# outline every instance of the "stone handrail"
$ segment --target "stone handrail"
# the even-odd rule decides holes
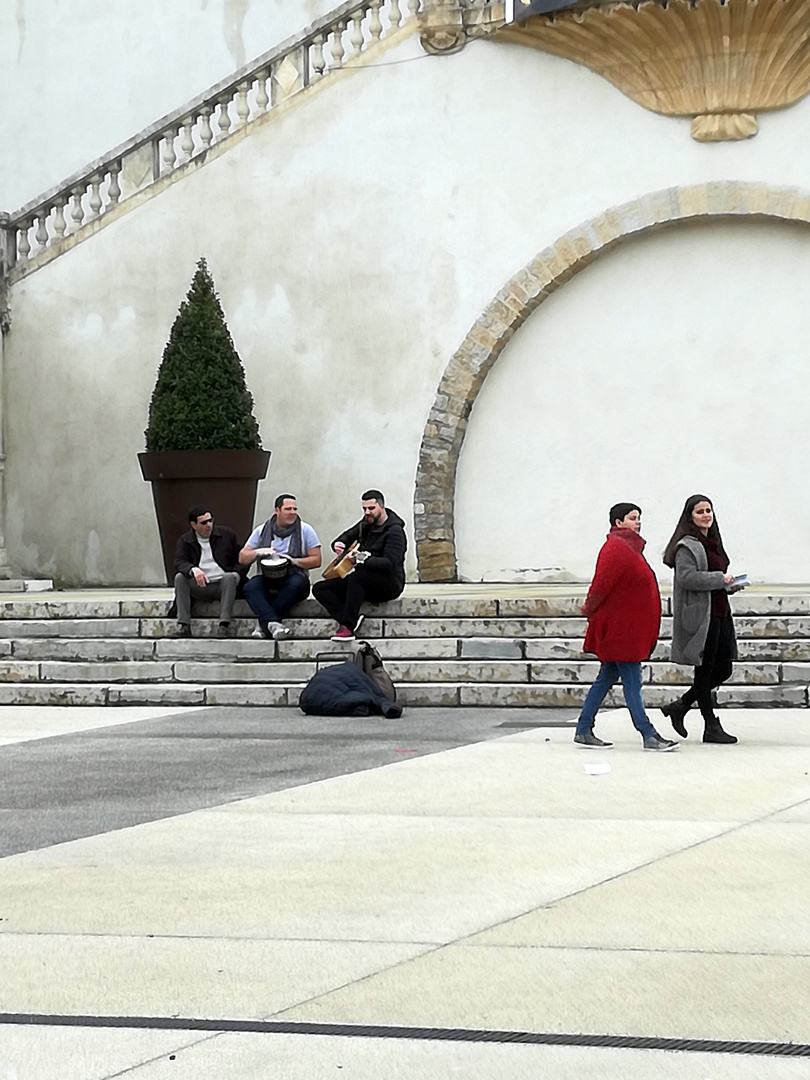
[[[13,213],[0,215],[0,278],[13,273],[15,279],[76,242],[73,238],[97,224],[101,218],[134,196],[192,162],[202,163],[212,147],[243,134],[246,128],[298,94],[349,67],[374,46],[390,37],[419,14],[421,0],[348,0],[332,12],[224,80]]]

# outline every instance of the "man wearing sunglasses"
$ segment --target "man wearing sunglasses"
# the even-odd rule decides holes
[[[241,576],[239,568],[239,549],[235,533],[227,526],[215,526],[213,515],[203,506],[194,506],[189,511],[190,530],[178,539],[175,556],[175,599],[178,623],[177,637],[191,637],[190,612],[192,598],[220,601],[220,618],[217,637],[228,638],[231,614]]]

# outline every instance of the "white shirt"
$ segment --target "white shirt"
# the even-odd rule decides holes
[[[224,576],[224,571],[215,560],[212,553],[211,548],[210,538],[204,538],[198,534],[197,539],[201,548],[201,557],[199,563],[199,568],[205,575],[209,582],[220,581]]]

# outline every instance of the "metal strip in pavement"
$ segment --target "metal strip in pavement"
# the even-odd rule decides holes
[[[810,1057],[810,1044],[644,1036],[580,1034],[478,1029],[410,1027],[391,1025],[356,1025],[333,1023],[166,1017],[60,1015],[0,1013],[0,1025],[16,1025],[195,1031],[235,1033],[313,1035],[358,1038],[402,1039],[484,1043],[506,1043],[581,1047],[634,1049],[765,1056]]]

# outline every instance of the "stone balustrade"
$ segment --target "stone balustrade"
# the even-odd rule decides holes
[[[298,95],[362,61],[381,43],[390,41],[399,31],[415,27],[421,0],[348,0],[298,35],[288,39],[233,75],[168,115],[14,213],[0,215],[0,277],[10,276],[12,281],[73,245],[81,234],[87,235],[104,217],[146,189],[204,161],[214,149],[244,134],[252,125]]]

